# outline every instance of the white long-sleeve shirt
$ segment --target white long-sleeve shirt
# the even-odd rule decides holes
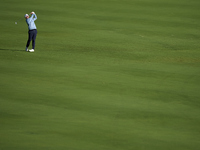
[[[26,19],[26,22],[30,31],[31,30],[37,29],[34,21],[38,18],[37,17],[36,14],[32,14],[32,16],[30,18]]]

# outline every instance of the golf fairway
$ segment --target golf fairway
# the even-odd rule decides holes
[[[200,19],[200,0],[184,0],[180,1],[168,0],[73,0],[41,1],[35,0],[28,3],[24,0],[1,0],[0,11],[0,134],[0,150],[200,150],[200,144],[200,25]],[[28,29],[25,19],[18,20],[31,11],[35,12],[38,18],[35,22],[38,31],[34,53],[24,52],[28,35]]]

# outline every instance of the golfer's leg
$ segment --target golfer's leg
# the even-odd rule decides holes
[[[32,39],[32,49],[35,49],[35,42],[37,34],[37,30],[34,30],[34,33]]]
[[[30,44],[32,37],[32,32],[31,31],[27,32],[29,33],[28,40],[26,46],[28,48]]]

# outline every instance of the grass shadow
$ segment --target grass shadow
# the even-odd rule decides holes
[[[0,51],[24,51],[25,53],[25,50],[13,49],[6,49],[0,48]]]

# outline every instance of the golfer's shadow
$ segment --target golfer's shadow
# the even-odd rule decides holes
[[[25,53],[25,50],[13,49],[4,49],[0,48],[0,51],[24,51]]]

